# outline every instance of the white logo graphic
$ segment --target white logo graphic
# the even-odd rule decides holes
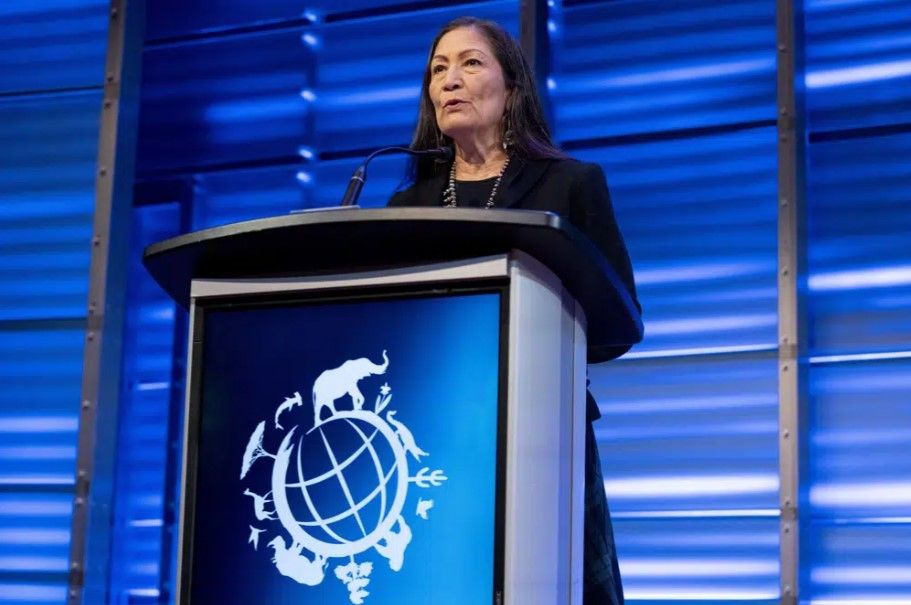
[[[406,548],[412,540],[412,532],[403,515],[410,483],[422,489],[439,486],[447,479],[442,469],[432,470],[424,465],[412,477],[409,465],[409,456],[419,463],[429,454],[418,446],[413,434],[389,406],[393,393],[387,382],[380,388],[372,410],[364,408],[365,399],[357,383],[368,376],[384,374],[390,362],[384,350],[382,365],[365,358],[354,359],[319,374],[312,387],[313,423],[309,431],[289,420],[295,408],[303,407],[303,398],[298,391],[277,406],[273,419],[276,431],[285,433],[275,454],[268,452],[263,446],[267,421],[260,422],[252,433],[243,456],[240,477],[242,481],[259,458],[272,458],[271,485],[262,495],[247,488],[242,493],[252,499],[254,518],[259,522],[278,522],[274,537],[263,537],[279,573],[303,585],[314,586],[322,583],[330,559],[344,560],[333,568],[334,574],[347,588],[352,605],[364,604],[374,562],[357,562],[355,556],[374,551],[386,559],[392,572],[402,570]],[[339,492],[346,504],[342,510],[321,510],[316,500],[329,489]],[[426,521],[435,501],[418,497],[414,515]],[[258,551],[260,534],[271,530],[250,525],[249,543]],[[341,436],[350,450],[352,442],[358,447],[339,455],[333,442]],[[313,460],[326,460],[325,468],[318,472],[311,471]],[[350,396],[351,409],[346,408],[344,396]],[[280,422],[280,416],[291,427],[286,431]],[[365,473],[370,483],[363,486]],[[309,414],[303,416],[309,424]]]

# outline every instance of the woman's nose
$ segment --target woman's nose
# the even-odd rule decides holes
[[[456,68],[447,70],[445,79],[443,85],[443,89],[447,91],[453,90],[458,88],[461,84],[461,77]]]

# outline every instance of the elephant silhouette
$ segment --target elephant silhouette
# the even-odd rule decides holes
[[[320,425],[322,408],[328,408],[331,414],[336,414],[335,401],[347,394],[351,396],[354,410],[361,410],[365,400],[357,385],[358,381],[370,375],[379,375],[384,373],[388,367],[389,360],[385,349],[382,353],[384,364],[376,364],[367,358],[360,358],[346,361],[338,367],[324,371],[316,379],[313,386],[314,426]]]

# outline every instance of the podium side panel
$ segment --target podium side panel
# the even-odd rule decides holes
[[[574,364],[573,369],[574,381],[572,385],[573,392],[572,421],[573,435],[572,440],[571,495],[571,587],[570,604],[575,605],[582,605],[583,585],[585,484],[585,439],[587,376],[587,347],[585,315],[580,303],[572,302],[575,307],[573,349]]]
[[[584,369],[585,345],[583,319],[576,314],[576,306],[552,273],[527,255],[516,254],[511,264],[508,423],[505,553],[505,604],[510,605],[548,605],[581,602],[581,592],[572,588],[581,578],[581,509],[577,509],[584,452],[579,448],[584,407],[579,399],[580,392],[584,396]]]
[[[175,579],[176,603],[187,603],[189,599],[188,571],[192,563],[192,538],[193,532],[188,530],[188,525],[192,525],[193,502],[186,497],[192,496],[192,491],[188,492],[186,486],[195,480],[196,469],[195,464],[196,444],[191,438],[198,432],[198,415],[190,404],[198,394],[199,384],[194,368],[198,360],[198,347],[194,347],[194,341],[199,339],[202,329],[200,318],[196,312],[196,302],[192,300],[189,312],[189,321],[187,353],[189,357],[186,370],[183,418],[183,432],[181,456],[181,478],[175,496],[178,506],[178,515],[175,520],[177,528],[177,539],[174,546],[176,551],[175,564],[172,575]]]

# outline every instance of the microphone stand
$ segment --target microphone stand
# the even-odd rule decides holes
[[[415,150],[407,147],[394,146],[379,149],[369,154],[362,164],[354,171],[340,205],[342,207],[347,207],[355,204],[366,181],[366,169],[369,162],[378,155],[388,153],[405,153],[417,156],[427,156],[435,158],[437,162],[445,163],[452,160],[453,152],[451,148],[444,147],[421,150]]]

